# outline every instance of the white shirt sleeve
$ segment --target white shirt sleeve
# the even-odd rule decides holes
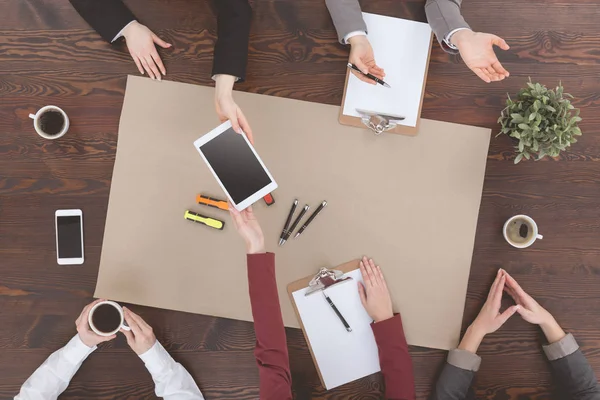
[[[167,400],[204,400],[204,397],[192,377],[182,365],[176,362],[172,358],[160,343],[157,340],[152,348],[140,356],[146,367],[152,376],[155,386],[156,395]]]
[[[74,375],[80,367],[83,362],[97,347],[90,348],[83,343],[77,334],[66,345],[49,356],[44,362],[27,380],[23,385],[19,394],[13,399],[18,400],[55,400],[66,389]]]
[[[349,39],[355,36],[365,36],[367,35],[365,31],[355,31],[348,33],[343,39],[345,44],[348,44]]]
[[[443,40],[446,44],[449,47],[454,50],[458,50],[458,49],[455,45],[451,43],[451,39],[452,35],[459,31],[464,30],[470,30],[469,28],[461,27],[463,28],[458,28],[451,31],[445,36]]]
[[[115,36],[111,42],[112,43],[118,39],[123,36],[123,31],[132,23],[137,21],[135,20],[133,20],[128,23],[128,24],[124,26],[120,32]]]

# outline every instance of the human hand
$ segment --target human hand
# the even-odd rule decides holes
[[[349,58],[349,62],[355,65],[364,73],[370,73],[380,79],[385,78],[385,71],[377,65],[374,58],[374,53],[369,41],[365,35],[358,35],[350,38],[349,41],[351,48]],[[377,84],[374,80],[370,79],[354,70],[350,71],[359,79],[364,82],[375,85]]]
[[[492,333],[499,329],[512,315],[519,310],[520,306],[518,305],[514,305],[508,308],[502,313],[500,313],[501,302],[506,280],[505,270],[499,269],[496,277],[489,292],[488,297],[480,312],[475,320],[472,324],[473,330],[477,332],[482,336]]]
[[[92,307],[98,303],[105,300],[99,299],[91,303],[86,306],[81,313],[75,322],[78,334],[81,341],[87,346],[91,348],[98,345],[100,343],[109,341],[115,338],[117,335],[105,336],[101,336],[92,331],[89,325],[89,313]]]
[[[242,111],[233,99],[233,85],[236,79],[234,76],[222,74],[216,77],[215,94],[215,106],[217,114],[221,122],[230,121],[234,130],[239,133],[245,133],[251,143],[254,144],[252,131]]]
[[[233,205],[229,202],[229,211],[235,228],[240,235],[245,240],[246,246],[247,254],[265,253],[264,238],[263,233],[259,223],[254,214],[251,206],[242,211],[241,212],[235,209]]]
[[[141,317],[125,307],[123,307],[125,320],[131,329],[130,332],[121,328],[121,332],[125,335],[128,344],[137,355],[142,355],[153,347],[157,340],[153,332],[153,330]]]
[[[454,33],[450,39],[452,43],[458,47],[462,58],[467,66],[478,76],[484,81],[488,83],[492,81],[500,81],[509,76],[509,72],[499,62],[494,50],[493,45],[497,46],[504,50],[508,50],[509,46],[503,39],[495,35],[478,32],[474,32],[468,29],[464,29]]]
[[[360,281],[358,284],[359,295],[363,306],[371,318],[377,323],[389,319],[393,317],[392,301],[383,275],[379,266],[375,265],[372,259],[368,259],[364,256],[360,264],[360,269],[364,282],[364,286]]]
[[[167,43],[154,34],[150,29],[136,21],[134,21],[127,26],[123,32],[128,49],[141,74],[146,70],[149,76],[153,79],[161,80],[161,73],[166,76],[166,70],[159,55],[158,54],[154,44],[157,44],[164,48],[170,48],[172,44]]]
[[[505,272],[506,278],[506,285],[504,289],[514,300],[520,306],[518,312],[524,320],[530,323],[539,325],[543,331],[549,343],[553,343],[563,338],[565,333],[552,315],[528,294],[524,291],[512,276]]]

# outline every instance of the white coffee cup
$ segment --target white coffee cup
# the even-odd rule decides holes
[[[67,133],[70,123],[67,114],[60,108],[56,106],[51,105],[43,107],[34,114],[29,114],[29,118],[33,119],[35,131],[42,137],[46,139],[52,140],[57,139],[63,136]],[[54,135],[47,134],[41,129],[40,122],[40,118],[46,111],[56,111],[61,113],[64,119],[64,125],[62,130],[58,133]]]
[[[123,329],[129,331],[132,329],[126,325],[124,319],[124,313],[122,307],[117,303],[113,301],[105,300],[98,303],[93,306],[89,313],[88,319],[88,323],[93,332],[101,336],[111,336],[116,333]],[[120,316],[120,324],[113,331],[109,332],[104,332],[100,330],[94,325],[93,318],[94,313],[99,306],[107,304],[115,308],[119,312]]]
[[[538,239],[543,239],[543,237],[538,231],[538,227],[534,220],[530,217],[525,215],[517,215],[508,219],[504,225],[503,229],[503,233],[504,237],[509,244],[514,247],[519,248],[526,248],[530,246]],[[532,227],[533,231],[531,235],[530,239],[522,243],[517,243],[510,239],[507,231],[510,225],[518,219],[522,219],[528,222],[531,227]]]

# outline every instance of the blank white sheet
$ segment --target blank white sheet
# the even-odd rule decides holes
[[[381,85],[372,85],[361,81],[351,73],[349,77],[345,100],[343,106],[343,115],[361,117],[355,110],[360,109],[375,112],[381,114],[389,114],[406,117],[400,124],[406,126],[415,127],[418,121],[426,70],[431,42],[431,28],[425,23],[367,13],[363,13],[363,17],[368,29],[368,37],[374,51],[376,63],[387,73],[384,79],[392,88],[387,88]]]
[[[380,371],[378,351],[374,336],[370,325],[372,320],[362,306],[358,292],[358,281],[362,282],[362,276],[358,268],[346,274],[354,279],[325,290],[352,329],[352,332],[347,332],[344,326],[328,303],[321,291],[305,297],[306,288],[296,291],[292,293],[294,299],[317,364],[327,390],[334,388]]]

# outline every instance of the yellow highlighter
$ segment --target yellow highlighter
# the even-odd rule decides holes
[[[222,221],[213,218],[207,217],[197,213],[186,210],[184,216],[185,219],[195,222],[200,223],[215,229],[219,230],[223,230],[225,223]]]

